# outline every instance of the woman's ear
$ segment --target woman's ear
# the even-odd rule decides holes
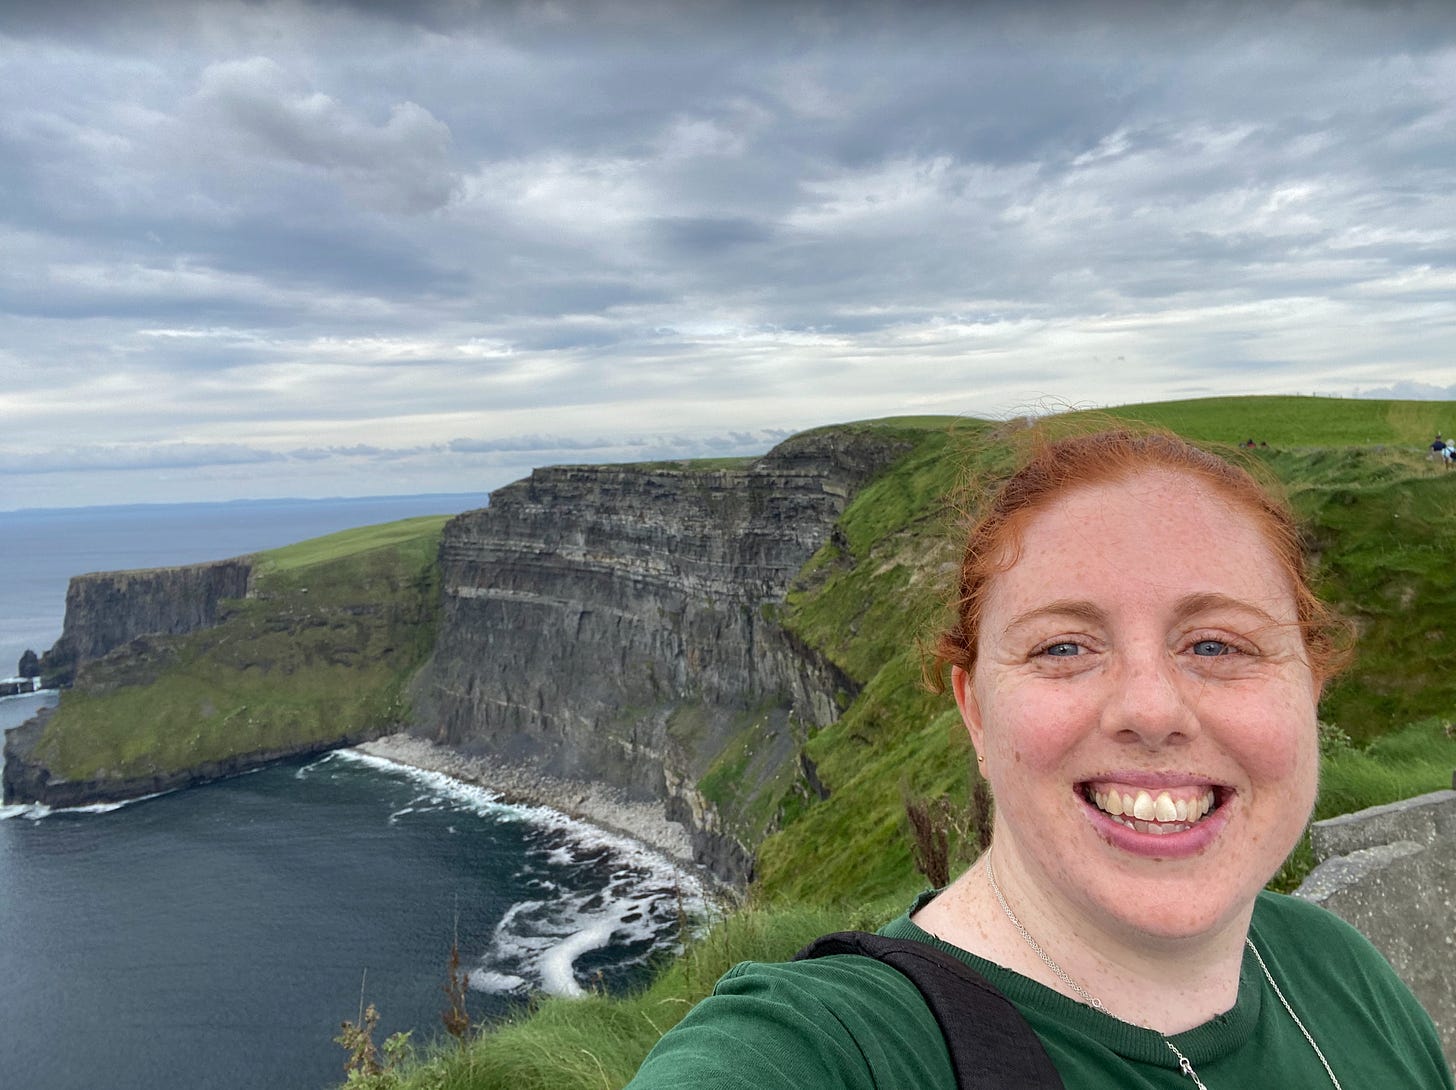
[[[970,672],[959,666],[951,666],[951,686],[961,717],[969,735],[979,761],[984,761],[985,756],[983,726],[979,704],[974,692],[973,678]]]

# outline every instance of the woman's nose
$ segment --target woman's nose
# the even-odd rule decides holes
[[[1118,668],[1111,672],[1109,679],[1111,689],[1103,713],[1103,727],[1120,740],[1139,743],[1149,748],[1158,748],[1188,740],[1197,734],[1200,727],[1186,679],[1181,676],[1171,656],[1161,649],[1119,654]]]

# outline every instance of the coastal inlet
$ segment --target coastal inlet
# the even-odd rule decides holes
[[[485,789],[365,756],[342,752],[135,802],[70,811],[11,805],[0,814],[0,934],[7,984],[0,992],[0,1023],[6,1027],[6,1081],[37,1090],[88,1085],[100,1070],[117,1090],[152,1090],[157,1086],[314,1088],[339,1081],[343,1053],[332,1041],[342,1020],[356,1018],[361,994],[382,1013],[378,1037],[410,1028],[421,1041],[439,1032],[447,957],[456,933],[471,986],[467,1002],[475,1020],[499,1017],[520,1005],[529,991],[619,990],[645,979],[649,958],[678,944],[684,916],[701,908],[701,888],[663,856],[552,811],[502,804]]]

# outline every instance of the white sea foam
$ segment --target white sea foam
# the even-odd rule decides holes
[[[18,804],[0,807],[0,820],[12,818],[27,818],[33,820],[38,820],[54,815],[93,814],[102,814],[109,813],[130,805],[158,797],[161,793],[154,794],[118,801],[92,804],[83,806],[55,808],[40,803]]]
[[[15,818],[29,818],[35,820],[45,817],[52,812],[51,808],[42,804],[13,804],[0,807],[0,820]]]
[[[512,906],[499,923],[481,966],[470,977],[471,985],[482,990],[525,992],[533,987],[555,995],[576,996],[592,983],[575,964],[582,955],[607,945],[618,947],[623,956],[615,962],[618,968],[640,963],[662,947],[675,945],[684,907],[678,888],[644,880],[644,875],[629,869],[612,875],[605,888],[582,891],[559,891],[548,900],[527,900]]]
[[[432,797],[438,801],[437,810],[448,800],[482,814],[489,812],[496,817],[516,817],[516,812],[524,808],[502,802],[500,796],[486,788],[459,780],[442,773],[418,768],[356,750],[336,750],[328,757],[362,764],[403,776],[429,789],[431,794],[419,798]]]
[[[615,921],[602,919],[593,922],[547,950],[537,961],[537,968],[540,974],[542,989],[550,994],[566,996],[579,996],[584,991],[575,979],[573,971],[574,962],[581,954],[608,945],[615,930]]]
[[[513,905],[497,925],[489,948],[467,977],[472,988],[486,992],[519,993],[537,989],[564,996],[580,995],[593,981],[576,963],[583,955],[609,945],[621,951],[613,967],[629,967],[678,942],[683,919],[702,921],[711,915],[711,903],[701,879],[663,853],[627,835],[609,831],[546,806],[507,803],[492,790],[440,773],[353,750],[340,750],[327,757],[362,764],[406,778],[425,790],[391,815],[391,822],[420,811],[458,808],[503,821],[522,821],[545,834],[545,843],[527,853],[520,876],[527,878],[539,896]],[[557,880],[562,871],[579,871],[588,888],[571,888],[574,882]]]
[[[528,987],[528,982],[520,977],[496,972],[484,969],[475,969],[468,974],[468,984],[471,989],[489,993],[507,994],[523,990]]]

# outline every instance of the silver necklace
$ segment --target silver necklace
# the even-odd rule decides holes
[[[996,880],[992,858],[989,851],[986,855],[986,873],[991,888],[1003,912],[1022,938],[1045,965],[1085,1004],[1113,1018],[1099,998],[1094,996],[1065,972],[1058,963],[1047,954],[1022,924],[1010,907]],[[1245,943],[1257,960],[1266,979],[1288,1014],[1313,1049],[1336,1090],[1343,1090],[1322,1051],[1286,999],[1259,952],[1250,939],[1246,938]],[[1192,1080],[1198,1090],[1207,1090],[1188,1059],[1166,1035],[1162,1035],[1164,1042],[1177,1059],[1180,1071]]]

